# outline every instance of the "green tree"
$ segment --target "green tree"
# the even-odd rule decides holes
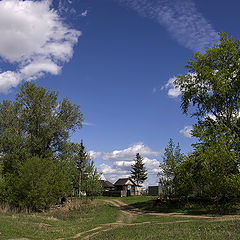
[[[92,160],[88,161],[88,162],[84,172],[83,171],[82,184],[82,190],[86,192],[88,198],[89,195],[92,199],[94,196],[98,196],[101,195],[103,190],[102,185],[100,182],[100,180],[101,174],[97,172],[97,170],[94,166],[94,164]]]
[[[178,75],[174,83],[175,87],[179,88],[182,92],[181,107],[184,114],[191,114],[192,117],[196,117],[198,122],[194,125],[193,136],[197,137],[198,141],[194,146],[194,151],[192,156],[187,158],[179,170],[183,177],[184,173],[182,166],[187,167],[191,173],[191,179],[194,192],[202,196],[210,197],[218,202],[221,199],[225,199],[232,196],[239,196],[239,163],[240,144],[239,140],[240,136],[240,117],[239,119],[240,106],[240,40],[234,38],[226,33],[220,32],[220,42],[207,50],[203,53],[194,53],[186,66],[188,72],[184,75]],[[185,192],[189,191],[190,187],[186,185]],[[182,176],[181,180],[185,180]]]
[[[62,163],[57,163],[50,159],[46,159],[35,157],[26,160],[23,165],[18,166],[17,174],[9,173],[6,176],[6,180],[7,184],[6,186],[7,198],[8,202],[16,206],[21,207],[27,207],[33,210],[37,210],[45,208],[49,208],[52,204],[56,203],[61,197],[65,196],[68,192],[67,186],[68,186],[67,178],[62,170],[60,164]]]
[[[143,158],[138,152],[136,155],[135,162],[132,166],[131,164],[132,169],[131,170],[131,178],[133,178],[136,182],[138,186],[139,184],[144,182],[147,178],[147,171],[143,162]]]
[[[1,199],[6,200],[17,206],[26,206],[37,209],[42,207],[46,208],[52,203],[57,201],[60,196],[64,196],[68,194],[71,186],[71,178],[68,171],[72,169],[70,163],[66,158],[69,144],[68,141],[70,133],[82,127],[83,118],[79,106],[72,104],[66,97],[61,101],[57,100],[58,95],[57,93],[35,85],[35,83],[25,82],[20,88],[19,93],[16,94],[15,101],[3,101],[0,105],[0,146],[2,171],[1,188]]]
[[[31,158],[31,156],[36,156],[44,158],[51,158],[62,153],[64,144],[68,140],[70,132],[82,127],[82,113],[81,113],[78,105],[71,104],[69,100],[65,98],[61,101],[57,101],[58,94],[47,90],[43,87],[36,86],[34,83],[25,82],[20,88],[19,92],[16,96],[15,101],[4,101],[0,105],[0,149],[3,156],[3,173],[14,171],[14,166],[18,161],[22,162],[25,159]]]
[[[211,137],[205,135],[204,128],[200,134],[202,142],[195,145],[195,156],[194,167],[195,171],[193,181],[203,196],[211,197],[211,198],[218,202],[219,200],[224,199],[229,199],[232,197],[236,197],[240,196],[240,174],[239,169],[240,163],[239,152],[232,149],[233,142],[239,146],[239,139],[235,137],[230,134],[231,130],[227,128],[225,124],[216,123],[211,127],[213,131]]]
[[[211,48],[207,49],[205,53],[198,52],[194,54],[186,66],[188,73],[182,76],[178,75],[174,83],[175,87],[181,88],[182,98],[181,108],[185,114],[190,113],[189,109],[193,110],[192,116],[197,116],[200,120],[208,114],[210,114],[215,117],[216,121],[221,121],[228,127],[232,129],[236,122],[240,107],[240,76],[239,78],[240,70],[240,40],[227,35],[227,33],[220,32],[220,42]],[[195,108],[190,108],[191,104]]]
[[[84,174],[86,174],[87,168],[90,162],[90,157],[88,153],[86,152],[85,147],[83,144],[83,143],[82,139],[80,144],[75,144],[75,154],[73,157],[75,165],[77,172],[77,178],[76,185],[78,190],[78,194],[80,198],[82,192],[84,188],[83,186],[84,182]]]
[[[165,151],[163,157],[163,163],[160,163],[161,172],[159,174],[159,181],[163,191],[164,195],[169,196],[171,196],[170,197],[176,193],[176,179],[177,167],[182,161],[182,156],[180,147],[179,143],[175,148],[175,145],[172,139],[170,139],[168,145],[165,149]]]

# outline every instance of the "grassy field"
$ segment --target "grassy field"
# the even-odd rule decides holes
[[[223,240],[230,239],[235,240],[240,239],[240,216],[218,216],[202,215],[198,216],[194,215],[182,214],[176,212],[164,213],[148,213],[134,208],[131,206],[139,206],[146,209],[148,204],[153,204],[154,197],[146,197],[115,198],[100,198],[88,203],[76,201],[75,204],[43,213],[20,213],[16,214],[4,213],[0,214],[0,239],[5,240],[15,239],[22,240],[53,240],[88,239],[111,239],[115,240],[130,239],[161,239],[166,240],[175,239],[212,239]]]

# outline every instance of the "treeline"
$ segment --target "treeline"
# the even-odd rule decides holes
[[[176,147],[171,139],[166,149],[161,166],[160,181],[165,196],[174,197],[185,199],[192,197],[206,198],[215,203],[224,202],[229,202],[233,200],[239,200],[240,194],[240,158],[239,154],[240,148],[240,63],[240,41],[222,32],[220,34],[220,42],[205,52],[193,54],[186,67],[188,71],[187,74],[178,76],[174,83],[175,87],[179,88],[182,94],[181,103],[181,107],[184,113],[196,118],[197,122],[194,126],[192,133],[193,137],[197,138],[197,142],[193,146],[193,151],[187,155],[182,155],[178,144]]]
[[[80,196],[85,193],[89,196],[98,195],[101,191],[101,186],[99,182],[99,175],[82,142],[78,144],[70,142],[69,139],[71,133],[82,127],[83,116],[78,105],[74,105],[66,98],[59,102],[57,92],[47,90],[43,87],[37,86],[33,83],[26,82],[20,88],[13,101],[4,100],[0,105],[0,202],[9,204],[15,207],[26,207],[34,210],[45,209],[58,202],[62,198],[66,198],[72,196]]]

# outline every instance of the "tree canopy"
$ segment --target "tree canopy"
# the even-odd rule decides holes
[[[82,127],[83,116],[78,105],[72,104],[66,97],[58,102],[58,95],[55,91],[50,91],[33,83],[25,82],[20,88],[19,93],[17,93],[14,101],[3,101],[0,105],[0,149],[1,153],[0,160],[0,200],[11,204],[18,207],[27,207],[36,210],[49,207],[63,197],[71,196],[73,192],[73,188],[77,188],[78,192],[83,191],[91,195],[99,194],[101,191],[99,180],[99,175],[83,145],[69,142],[69,138],[72,132]]]
[[[37,86],[33,83],[26,82],[20,87],[20,91],[16,95],[15,101],[3,101],[0,105],[0,148],[4,159],[3,164],[3,172],[11,171],[13,167],[13,161],[16,160],[22,161],[27,158],[33,156],[43,157],[44,158],[53,157],[53,155],[61,154],[64,145],[67,141],[71,132],[82,127],[83,116],[78,105],[72,104],[66,97],[61,101],[57,101],[58,94],[56,92],[47,90],[43,87]]]
[[[186,75],[178,75],[174,83],[175,87],[180,88],[182,95],[182,102],[181,107],[184,113],[186,114],[190,112],[192,116],[196,116],[200,119],[211,115],[216,121],[221,121],[230,128],[235,124],[239,115],[240,99],[240,40],[234,38],[226,33],[220,32],[220,42],[211,48],[207,49],[205,53],[198,52],[193,55],[186,66],[185,66],[188,71]],[[192,112],[189,110],[191,105],[195,108],[191,108]]]

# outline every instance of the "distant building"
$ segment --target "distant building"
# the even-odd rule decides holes
[[[131,178],[122,178],[117,180],[114,185],[116,191],[121,191],[121,197],[124,196],[132,196],[141,195],[141,186],[136,184],[135,183]]]
[[[115,190],[115,186],[110,182],[106,180],[100,180],[100,184],[101,183],[104,190],[105,191],[114,191]]]
[[[141,190],[142,192],[141,186],[136,184],[131,178],[121,178],[116,181],[114,185],[110,182],[106,180],[100,180],[104,190],[103,192],[103,196],[112,196],[117,197],[132,196],[141,195]]]

